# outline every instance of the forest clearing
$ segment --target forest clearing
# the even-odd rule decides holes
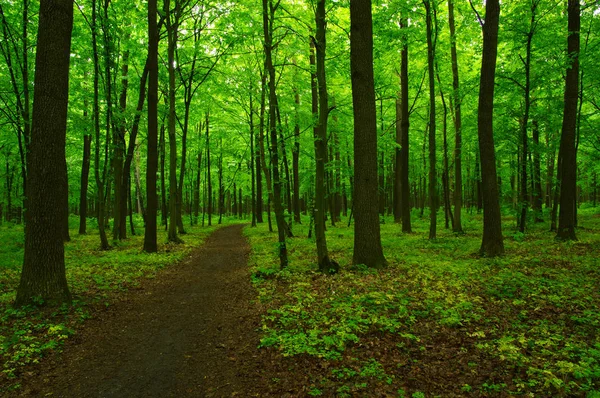
[[[260,2],[208,0],[0,0],[0,321],[1,393],[14,396],[171,397],[247,396],[426,397],[483,396],[600,397],[600,62],[600,1],[592,0],[457,1],[453,0],[264,0]]]

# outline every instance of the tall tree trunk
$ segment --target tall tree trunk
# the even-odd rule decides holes
[[[100,118],[99,95],[99,61],[97,41],[97,5],[96,0],[92,0],[92,42],[94,70],[94,102],[93,106],[94,118],[95,142],[95,155],[94,164],[97,195],[97,220],[101,246],[101,250],[107,250],[109,247],[108,240],[106,236],[105,225],[105,198],[104,194],[105,189],[107,162],[106,163],[108,143],[108,130],[106,135],[105,152],[105,161],[101,176],[100,155]]]
[[[400,179],[402,223],[402,232],[407,233],[412,233],[411,218],[411,209],[409,171],[409,126],[410,128],[408,97],[409,92],[408,71],[408,52],[407,35],[405,34],[404,43],[401,50],[401,72],[400,76],[401,82],[401,107],[400,114],[401,140],[400,163]],[[403,30],[408,27],[408,22],[406,16],[402,14],[400,26]]]
[[[169,83],[168,96],[169,100],[168,125],[169,147],[169,219],[168,238],[169,242],[178,243],[182,242],[178,235],[177,225],[178,227],[177,206],[178,202],[177,173],[177,145],[175,129],[176,114],[175,89],[175,50],[178,39],[178,33],[179,7],[180,3],[175,0],[175,9],[171,11],[170,4],[170,0],[165,0],[164,8],[166,12],[167,25],[168,51],[168,79]]]
[[[83,156],[80,183],[81,187],[80,188],[79,215],[80,217],[79,234],[83,235],[87,233],[87,213],[88,203],[87,199],[89,182],[89,178],[91,149],[92,136],[87,129],[84,133],[84,141]],[[87,101],[84,101],[84,119],[87,119],[88,115],[87,106]]]
[[[454,12],[454,0],[448,0],[449,21],[451,49],[451,56],[453,80],[453,93],[452,97],[454,117],[455,138],[454,161],[454,186],[453,199],[454,205],[453,232],[463,234],[461,213],[463,204],[462,195],[462,127],[461,107],[462,99],[460,93],[460,88],[456,44],[456,40]]]
[[[255,154],[256,156],[254,145],[255,145],[254,128],[254,107],[253,100],[252,91],[250,91],[250,107],[249,118],[250,140],[250,161],[249,165],[251,173],[251,218],[251,226],[256,228],[257,224],[257,208],[256,191]]]
[[[294,144],[292,148],[292,158],[293,180],[293,205],[294,221],[297,223],[301,223],[300,210],[300,184],[299,173],[300,133],[299,115],[300,99],[298,88],[294,85],[295,114],[294,125]]]
[[[281,200],[281,182],[279,170],[278,145],[276,122],[277,107],[275,73],[272,58],[272,50],[273,44],[272,40],[274,17],[276,9],[280,2],[274,5],[271,0],[263,0],[263,27],[264,39],[265,61],[265,72],[268,73],[269,101],[269,128],[271,141],[270,146],[271,161],[273,181],[273,202],[278,232],[280,266],[283,270],[288,264],[286,242],[286,228]]]
[[[402,102],[401,95],[396,99],[395,108],[396,113],[395,136],[395,140],[396,146],[394,150],[394,169],[393,192],[393,207],[394,223],[401,223],[402,219],[402,200],[401,196],[402,192],[402,186],[401,182],[402,170],[401,156],[402,146],[402,125],[401,127],[402,119]]]
[[[120,114],[118,120],[118,128],[113,130],[113,139],[114,153],[113,157],[114,189],[114,213],[113,240],[125,239],[127,234],[126,221],[126,212],[127,206],[126,197],[126,191],[123,184],[124,172],[123,168],[124,164],[125,138],[126,129],[124,114],[126,110],[127,102],[128,76],[128,68],[129,52],[128,50],[123,53],[121,84],[121,91],[119,101]]]
[[[572,64],[566,70],[564,101],[564,110],[560,146],[560,156],[562,160],[560,187],[560,203],[557,238],[563,240],[577,240],[575,232],[576,221],[577,189],[576,137],[579,67],[580,35],[580,5],[579,0],[568,0],[568,57]]]
[[[533,127],[532,131],[533,137],[533,199],[533,207],[535,214],[535,222],[538,223],[543,222],[542,216],[543,196],[542,192],[541,171],[540,151],[539,128],[538,120],[533,120],[532,123]]]
[[[209,131],[210,114],[207,110],[206,117],[206,121],[205,125],[206,129],[206,141],[207,177],[207,199],[208,226],[212,226],[212,213],[213,209],[212,202],[213,190],[212,192],[211,169],[210,144]]]
[[[145,220],[145,230],[143,250],[149,253],[157,252],[157,209],[158,205],[156,184],[157,185],[156,177],[158,166],[158,66],[158,48],[159,34],[157,24],[157,0],[148,0],[148,102],[148,119],[147,152],[146,188],[147,206],[147,210]]]
[[[314,208],[315,220],[315,232],[319,272],[327,273],[336,273],[340,267],[329,258],[325,230],[325,165],[327,161],[327,133],[329,108],[325,66],[326,48],[326,25],[325,0],[318,0],[315,14],[316,30],[316,35],[310,57],[311,63],[313,65],[316,51],[316,75],[318,90],[318,115],[313,114],[314,119],[316,116],[317,123],[314,128],[314,141],[316,170],[315,177],[315,204]],[[335,218],[332,213],[332,223]],[[313,104],[313,111],[317,108]]]
[[[428,136],[429,150],[429,196],[430,220],[429,239],[435,239],[437,227],[437,207],[438,201],[437,186],[436,163],[436,115],[435,92],[434,58],[435,56],[435,42],[432,19],[435,12],[432,8],[431,0],[424,0],[426,11],[427,38],[428,56],[429,94],[430,94],[429,113],[429,132]]]
[[[355,184],[353,198],[353,203],[355,222],[354,250],[353,259],[353,264],[363,264],[369,267],[380,268],[386,265],[381,242],[377,203],[372,196],[377,190],[377,135],[373,64],[373,35],[371,1],[359,0],[351,0],[350,7],[351,29],[351,70],[352,92],[354,111],[354,147],[355,167],[354,172]]]
[[[66,280],[63,237],[55,232],[64,224],[65,211],[55,211],[64,205],[64,198],[67,193],[67,180],[65,154],[71,37],[73,22],[73,3],[69,0],[57,0],[52,2],[45,0],[40,3],[38,38],[37,42],[33,113],[30,146],[27,166],[29,173],[29,221],[25,229],[25,244],[23,268],[15,302],[17,306],[32,304],[41,297],[46,304],[55,305],[71,302],[71,297]]]
[[[478,121],[478,131],[482,176],[481,182],[482,186],[483,212],[483,236],[480,254],[486,256],[493,257],[504,254],[504,248],[501,224],[501,214],[500,210],[493,129],[493,108],[495,73],[496,66],[500,7],[499,0],[487,0],[485,20],[483,27],[483,49],[479,96]]]
[[[161,203],[160,207],[161,211],[161,223],[164,227],[166,231],[168,227],[168,207],[167,202],[166,179],[165,165],[166,157],[166,143],[165,130],[164,119],[161,124],[159,141],[160,161],[160,172],[161,194]]]

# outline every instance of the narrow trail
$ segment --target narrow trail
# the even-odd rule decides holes
[[[255,391],[264,391],[261,359],[257,351],[260,316],[251,301],[255,298],[246,266],[249,250],[240,225],[221,228],[210,236],[202,247],[193,253],[186,261],[159,274],[156,279],[143,284],[143,289],[127,295],[126,299],[96,318],[89,320],[81,332],[67,346],[64,352],[41,366],[38,372],[25,380],[18,396],[87,397],[203,397],[260,396]]]

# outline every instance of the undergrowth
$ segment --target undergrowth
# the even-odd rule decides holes
[[[449,230],[438,228],[438,240],[427,240],[428,221],[413,214],[413,234],[407,235],[388,217],[382,225],[382,242],[389,267],[380,271],[352,265],[353,227],[348,228],[346,219],[327,229],[329,255],[343,267],[338,275],[326,276],[317,273],[314,239],[307,239],[308,219],[292,228],[296,237],[288,240],[290,266],[283,271],[278,268],[276,235],[268,233],[265,225],[245,229],[252,248],[250,263],[253,281],[265,313],[263,317],[261,347],[279,351],[284,357],[312,357],[314,370],[306,379],[309,395],[360,396],[367,393],[382,396],[482,396],[499,395],[600,397],[600,224],[599,209],[584,208],[579,211],[578,242],[556,242],[546,223],[530,225],[525,235],[516,232],[513,219],[506,217],[504,223],[506,256],[494,259],[483,259],[476,256],[481,240],[481,214],[466,214],[464,218],[465,235],[455,235]]]

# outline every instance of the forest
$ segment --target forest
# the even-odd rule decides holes
[[[260,2],[207,0],[0,0],[0,358],[0,392],[9,396],[252,396],[267,397],[327,396],[346,397],[571,396],[600,397],[600,8],[599,0],[264,0]]]

